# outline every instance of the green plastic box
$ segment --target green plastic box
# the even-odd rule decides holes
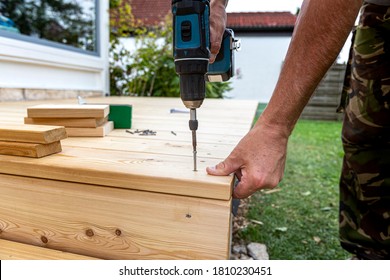
[[[131,105],[121,104],[109,104],[110,111],[109,113],[108,120],[114,122],[114,128],[117,129],[130,129],[132,125],[132,107]]]

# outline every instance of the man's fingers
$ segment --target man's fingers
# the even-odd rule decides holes
[[[221,47],[221,44],[226,24],[227,17],[226,16],[226,12],[225,8],[227,4],[225,0],[213,0],[210,4],[211,7],[210,12],[210,53],[211,53],[209,61],[213,63]]]
[[[239,164],[235,163],[231,160],[228,158],[226,159],[215,166],[213,167],[207,167],[206,170],[208,174],[212,175],[221,176],[228,175],[236,171],[240,166]]]
[[[212,22],[210,29],[210,63],[213,63],[220,50],[225,26],[220,24],[222,23],[218,21],[214,23],[213,24],[213,19]]]
[[[220,50],[221,46],[221,41],[217,41],[219,42],[211,42],[211,46],[210,51],[211,52],[210,59],[209,58],[210,63],[213,63],[215,61],[216,57],[218,54]]]
[[[246,175],[242,175],[240,179],[238,184],[235,187],[233,191],[233,198],[241,199],[249,197],[252,194],[256,191],[256,189],[252,182],[251,183],[248,179],[247,173]]]
[[[241,169],[237,169],[239,170],[236,170],[235,175],[239,181],[241,181],[242,175]]]

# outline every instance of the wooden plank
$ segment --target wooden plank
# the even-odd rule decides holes
[[[218,163],[219,159],[206,158],[198,157],[198,171],[194,173],[193,168],[192,154],[186,157],[182,155],[173,155],[129,152],[118,150],[105,150],[92,148],[64,147],[62,153],[38,159],[15,157],[4,155],[0,156],[0,173],[51,179],[56,180],[77,182],[153,192],[226,200],[231,198],[233,176],[210,176],[205,172],[206,167]]]
[[[0,141],[0,154],[7,155],[22,156],[26,157],[39,158],[56,153],[61,152],[62,150],[60,141],[55,142],[47,144],[24,143],[18,142],[8,142]]]
[[[250,124],[236,124],[232,120],[232,124],[224,123],[222,124],[216,121],[209,121],[199,117],[199,126],[197,132],[202,133],[219,134],[222,138],[224,134],[225,135],[235,135],[238,137],[248,132],[250,128]],[[188,120],[187,118],[179,121],[173,120],[165,121],[161,119],[155,118],[154,120],[150,119],[142,119],[136,120],[131,130],[137,130],[135,129],[144,130],[148,129],[150,130],[185,131],[189,131]]]
[[[106,259],[228,259],[230,248],[231,200],[224,201],[120,189],[90,185],[6,175],[0,175],[0,222],[2,238],[58,250]]]
[[[0,124],[0,141],[12,141],[16,142],[39,143],[46,144],[54,142],[59,141],[67,137],[66,131],[64,127],[56,126],[30,125],[12,125]]]
[[[75,147],[92,148],[104,150],[115,150],[120,151],[145,153],[154,154],[179,155],[187,157],[192,155],[192,145],[190,133],[188,133],[188,137],[182,140],[176,140],[177,137],[171,133],[166,133],[166,139],[159,139],[154,136],[140,136],[137,134],[131,134],[123,132],[123,137],[106,137],[97,139],[95,138],[85,138],[81,139],[73,137],[70,137],[62,141],[63,146],[70,147]],[[198,149],[197,153],[198,157],[215,159],[218,158],[223,159],[228,156],[229,151],[233,150],[234,146],[233,144],[225,143],[208,143],[203,141],[202,136],[204,135],[198,135]],[[156,134],[160,133],[158,130]]]
[[[41,104],[43,105],[38,105],[27,108],[27,116],[30,118],[104,118],[108,116],[109,112],[109,105],[89,105],[67,104]]]
[[[16,242],[0,239],[0,259],[3,260],[95,260],[98,258],[94,258],[77,254],[74,254],[57,250]]]
[[[59,126],[72,127],[82,127],[95,128],[102,125],[106,122],[107,122],[108,118],[101,118],[97,119],[93,118],[82,118],[78,119],[70,118],[32,118],[25,117],[24,119],[24,123],[27,124],[49,125]]]
[[[235,145],[239,142],[240,138],[235,135],[226,134],[224,135],[205,133],[198,131],[197,136],[198,142],[200,145],[207,144],[213,144],[218,147],[214,147],[214,151],[218,148],[222,151],[224,147],[219,147],[216,145]],[[177,142],[185,142],[191,145],[191,133],[188,129],[184,131],[172,130],[156,130],[156,135],[147,138],[139,136],[138,138],[146,140],[146,139],[153,140],[169,141],[173,146]],[[123,129],[115,129],[108,135],[110,136],[102,139],[115,139],[122,138],[127,139],[131,134],[127,132]],[[80,139],[78,140],[84,141],[84,139]],[[226,150],[225,150],[225,152],[231,152]],[[132,128],[131,131],[135,131]]]
[[[114,122],[110,121],[108,121],[102,125],[95,128],[86,128],[66,127],[67,136],[71,137],[103,137],[109,134],[114,128]]]

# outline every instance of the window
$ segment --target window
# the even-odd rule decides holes
[[[98,0],[2,0],[0,3],[0,36],[8,37],[51,46],[85,53],[95,55],[99,55],[98,42]]]

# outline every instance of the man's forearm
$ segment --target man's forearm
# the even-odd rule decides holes
[[[263,124],[275,127],[280,128],[280,132],[288,136],[291,132],[302,111],[307,103],[310,97],[326,72],[335,60],[346,40],[352,28],[362,2],[361,0],[328,0],[324,1],[312,0],[305,0],[302,6],[280,76],[272,97],[267,107],[259,120]]]

